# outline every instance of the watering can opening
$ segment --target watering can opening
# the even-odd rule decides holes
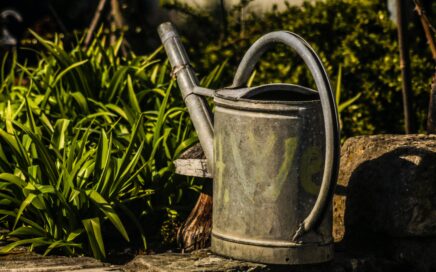
[[[220,98],[237,101],[238,100],[250,102],[274,104],[274,103],[287,104],[299,104],[303,102],[310,102],[319,100],[319,95],[317,91],[304,87],[298,85],[278,83],[279,84],[267,84],[254,87],[233,89],[223,89],[216,91],[216,96]]]

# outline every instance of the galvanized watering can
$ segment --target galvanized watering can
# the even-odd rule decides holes
[[[303,39],[294,33],[279,31],[266,34],[254,43],[244,56],[237,70],[232,86],[216,91],[200,87],[176,31],[169,22],[158,27],[159,33],[200,141],[208,161],[208,169],[214,176],[213,199],[212,252],[238,259],[271,264],[302,264],[326,262],[333,259],[332,219],[331,202],[333,190],[337,177],[339,161],[339,136],[337,110],[327,75],[316,53]],[[297,52],[312,73],[318,91],[291,84],[270,84],[248,88],[246,83],[260,56],[275,43],[283,43]],[[213,118],[203,96],[213,97],[215,108]]]

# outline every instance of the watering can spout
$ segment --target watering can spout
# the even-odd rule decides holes
[[[211,112],[206,101],[202,96],[213,96],[215,91],[198,86],[198,80],[192,68],[188,57],[177,32],[170,22],[162,23],[158,28],[158,32],[172,68],[172,75],[177,78],[178,85],[182,93],[182,96],[188,109],[191,119],[208,162],[208,170],[213,174],[213,120]]]

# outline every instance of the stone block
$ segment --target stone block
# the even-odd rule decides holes
[[[394,237],[420,237],[436,235],[436,135],[376,135],[354,137],[347,140],[342,147],[339,177],[333,203],[334,213],[334,236],[336,241],[340,241],[346,236],[353,233],[378,233]]]

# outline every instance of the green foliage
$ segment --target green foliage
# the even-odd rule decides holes
[[[342,97],[345,101],[360,94],[360,98],[342,112],[343,126],[343,135],[347,137],[355,135],[379,133],[403,133],[403,124],[400,67],[396,29],[389,17],[386,1],[327,0],[311,3],[307,2],[300,6],[290,6],[284,11],[274,11],[262,17],[253,15],[242,23],[239,19],[239,8],[229,12],[227,22],[226,35],[217,35],[223,26],[206,20],[201,14],[193,16],[192,22],[202,26],[198,31],[181,31],[186,37],[186,47],[190,49],[192,62],[197,64],[197,72],[209,71],[224,59],[228,59],[230,68],[236,68],[243,54],[254,41],[267,32],[278,30],[287,30],[297,33],[309,42],[319,55],[333,83],[337,80],[336,68],[342,66]],[[420,131],[424,130],[425,119],[428,102],[428,90],[434,68],[434,64],[418,20],[416,24],[411,26],[410,41],[413,81],[413,104]],[[262,56],[253,84],[272,82],[289,82],[314,87],[310,74],[300,59],[282,46],[278,46]],[[230,85],[235,70],[227,69],[221,82],[221,86]],[[432,7],[436,12],[436,2]]]
[[[16,55],[9,56],[13,67],[7,73],[4,64],[1,72],[0,107],[0,226],[9,230],[5,236],[11,243],[0,249],[0,253],[7,253],[16,246],[29,245],[30,249],[37,248],[46,255],[53,250],[60,250],[67,254],[90,254],[102,260],[107,256],[108,237],[114,237],[118,240],[142,240],[143,247],[147,247],[146,234],[151,227],[146,221],[148,215],[162,211],[171,215],[187,189],[197,189],[197,185],[190,179],[174,175],[172,160],[197,140],[182,101],[168,76],[167,63],[159,61],[156,56],[161,49],[148,56],[137,56],[132,54],[125,58],[119,55],[121,40],[114,46],[109,46],[104,36],[98,36],[88,48],[84,49],[80,41],[70,50],[65,50],[62,40],[56,37],[52,42],[33,34],[46,51],[38,52],[40,62],[33,67],[15,62]]]
[[[355,96],[343,102],[341,99],[342,89],[342,68],[340,65],[338,73],[335,91],[335,104],[336,102],[339,118],[340,126],[341,130],[343,125],[342,122],[341,113],[345,110],[351,106],[360,98],[361,94],[362,93],[359,93]]]

